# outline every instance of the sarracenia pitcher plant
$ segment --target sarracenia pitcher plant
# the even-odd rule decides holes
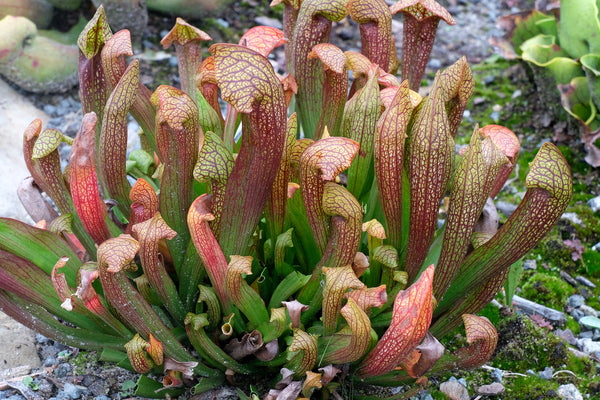
[[[488,319],[476,315],[502,287],[511,265],[529,251],[557,221],[570,199],[573,185],[569,168],[556,146],[545,142],[530,166],[525,197],[507,222],[498,228],[492,200],[510,175],[520,149],[516,134],[501,126],[474,127],[469,146],[457,154],[454,139],[474,83],[465,58],[437,74],[427,96],[417,94],[427,53],[422,41],[433,40],[438,20],[454,21],[435,1],[400,1],[389,8],[383,0],[308,0],[284,2],[285,31],[260,26],[248,30],[237,44],[212,44],[203,60],[201,50],[210,36],[180,19],[161,43],[179,56],[180,88],[162,85],[152,92],[139,81],[139,62],[133,58],[128,31],[111,32],[101,7],[80,36],[79,75],[84,118],[74,141],[34,120],[24,134],[24,154],[32,177],[22,189],[50,196],[52,207],[40,196],[26,203],[36,225],[0,218],[0,307],[17,320],[47,336],[71,346],[102,351],[102,357],[143,374],[162,375],[162,383],[141,375],[137,393],[141,396],[172,396],[189,386],[197,393],[227,381],[232,383],[279,376],[266,399],[340,396],[345,382],[394,385],[426,381],[425,374],[455,367],[476,368],[492,356],[498,336]],[[360,25],[363,53],[344,51],[327,42],[332,23],[348,16]],[[398,63],[391,28],[392,14],[399,11],[405,14],[405,59]],[[446,355],[439,339],[464,323],[468,346]],[[287,75],[278,75],[267,55],[281,44],[287,48]],[[141,149],[127,152],[128,115],[140,124]],[[72,145],[68,167],[62,171],[57,148],[63,141]],[[443,198],[444,222],[438,218]],[[399,63],[404,81],[395,76]]]

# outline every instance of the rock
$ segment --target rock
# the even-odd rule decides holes
[[[553,376],[554,372],[554,368],[550,367],[546,367],[543,371],[538,374],[539,377],[545,380],[550,380]]]
[[[254,19],[254,20],[257,24],[261,25],[268,26],[279,29],[283,29],[283,26],[280,20],[263,16],[259,16]]]
[[[574,384],[566,384],[558,387],[557,392],[558,396],[559,394],[560,399],[567,400],[583,400],[583,398],[581,394],[577,388]]]
[[[598,314],[597,310],[596,310],[590,306],[584,304],[580,306],[579,309],[585,316],[597,316]]]
[[[570,329],[560,330],[562,329],[558,329],[554,331],[556,335],[565,341],[569,344],[573,346],[577,345],[577,339],[573,333]]]
[[[587,201],[587,203],[592,210],[592,211],[597,212],[600,210],[600,196],[597,196]]]
[[[1,166],[4,171],[10,170],[12,172],[0,174],[0,217],[7,217],[30,221],[29,217],[17,197],[17,187],[25,177],[30,176],[22,156],[22,146],[23,134],[27,126],[36,118],[41,118],[45,125],[49,118],[45,113],[35,107],[6,83],[0,79],[0,124],[1,128],[0,133],[0,154]]]
[[[590,338],[581,338],[583,339],[578,339],[577,344],[580,350],[587,354],[591,355],[595,353],[599,354],[600,356],[600,342],[596,342],[594,341]]]
[[[6,379],[24,375],[29,373],[32,368],[37,368],[41,366],[41,362],[37,354],[34,338],[34,333],[5,314],[0,311],[0,381]]]
[[[79,386],[77,386],[71,383],[67,382],[62,389],[66,396],[73,400],[78,399],[81,397],[82,393],[86,388]]]
[[[580,283],[585,286],[591,288],[596,288],[596,285],[588,279],[582,276],[577,276],[575,279]]]
[[[524,260],[523,265],[523,270],[536,270],[537,268],[537,261],[534,259],[527,259],[529,260]]]
[[[578,309],[573,309],[570,313],[573,318],[577,321],[583,317],[584,317],[584,313]]]
[[[577,281],[570,275],[566,272],[562,270],[560,272],[560,277],[572,286],[577,286]]]
[[[505,388],[501,383],[495,382],[494,383],[482,386],[477,389],[477,393],[481,395],[488,396],[497,396],[501,394],[505,391]]]
[[[440,391],[447,395],[451,400],[469,400],[470,398],[468,393],[467,388],[457,381],[448,380],[450,381],[443,382],[440,386]]]
[[[71,372],[72,368],[70,364],[65,362],[59,364],[54,371],[54,375],[59,378],[62,378],[66,376]]]
[[[581,219],[576,213],[572,212],[567,212],[569,213],[563,213],[561,217],[563,219],[565,219],[576,225],[585,226],[585,225]]]
[[[571,296],[567,299],[567,305],[574,308],[577,308],[585,304],[585,298],[580,295],[576,294]]]
[[[504,201],[496,201],[495,204],[497,208],[501,213],[507,217],[511,217],[509,216],[517,209],[517,205]]]
[[[504,372],[500,369],[496,368],[494,368],[490,374],[491,377],[497,382],[502,382]]]

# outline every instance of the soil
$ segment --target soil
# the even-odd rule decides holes
[[[55,399],[119,399],[131,397],[133,392],[131,384],[137,380],[137,375],[121,368],[100,362],[96,353],[80,353],[75,349],[69,348],[37,335],[38,352],[45,368],[25,387],[21,384],[0,392],[0,399],[7,398],[18,400],[24,398]],[[555,139],[571,145],[581,161],[582,148],[577,139],[577,128],[568,122],[561,107],[549,107],[548,103],[536,101],[542,86],[536,81],[532,71],[522,64],[514,63],[506,70],[489,72],[484,68],[476,71],[477,79],[487,79],[484,86],[492,90],[499,81],[506,80],[521,91],[518,96],[532,101],[505,101],[499,110],[489,101],[473,101],[468,110],[470,116],[480,116],[488,111],[499,112],[499,117],[490,116],[491,123],[515,115],[531,115],[528,119],[520,120],[510,127],[521,136],[525,149],[530,151],[539,146],[542,141]],[[498,18],[509,13],[532,8],[534,0],[503,0],[495,1],[473,0],[447,0],[439,2],[447,7],[456,20],[457,26],[440,25],[438,36],[428,67],[429,78],[438,69],[448,66],[465,54],[470,64],[485,64],[485,60],[494,56],[494,50],[488,40],[490,36],[503,34],[494,24]],[[140,45],[142,70],[141,81],[154,90],[159,84],[178,84],[177,71],[173,51],[162,49],[158,41],[173,25],[175,17],[150,13],[148,26],[143,35]],[[236,42],[243,31],[258,21],[273,23],[280,16],[268,6],[268,1],[234,1],[229,8],[218,15],[209,15],[201,21],[192,20],[188,21],[206,31],[217,41]],[[81,118],[77,89],[75,88],[61,94],[34,95],[22,92],[39,107],[47,111],[53,118],[49,124],[72,136],[77,132]],[[332,41],[348,51],[360,49],[360,39],[355,24],[347,19],[334,24]],[[590,193],[596,196],[600,195],[600,172],[584,167],[575,171],[576,180],[587,187]],[[192,397],[196,400],[214,398],[239,398],[233,389],[229,388]],[[501,330],[500,350],[510,348],[510,342],[514,340],[515,329]],[[397,39],[401,36],[402,27],[401,18],[395,17],[394,28]],[[281,67],[283,63],[282,49],[273,54],[273,63]],[[517,322],[520,333],[527,335],[522,326]],[[471,120],[465,130],[474,128]],[[74,21],[71,16],[63,21]],[[401,39],[396,42],[401,47]]]

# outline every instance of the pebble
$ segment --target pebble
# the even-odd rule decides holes
[[[15,394],[8,397],[5,399],[9,400],[28,400],[23,395],[19,394]]]
[[[559,397],[563,400],[583,400],[583,398],[581,394],[575,385],[571,383],[572,384],[567,384],[559,386],[557,390],[557,393]]]
[[[577,281],[565,271],[561,270],[560,273],[561,278],[562,278],[568,283],[573,286],[577,286]]]
[[[477,393],[481,395],[488,396],[496,396],[501,395],[505,390],[505,388],[501,383],[495,382],[494,383],[486,385],[481,386],[477,389]]]
[[[575,279],[581,284],[590,288],[596,288],[596,285],[588,279],[582,276],[577,276]]]
[[[548,380],[552,379],[554,372],[554,368],[550,367],[546,367],[545,369],[538,374],[540,378],[545,379],[543,380]]]
[[[581,339],[592,339],[593,341],[593,331],[589,330],[587,331],[580,332],[579,337]]]
[[[596,310],[590,306],[584,304],[579,307],[579,309],[582,313],[583,312],[584,315],[589,316],[597,316],[598,314],[597,310]]]
[[[534,259],[527,259],[529,260],[524,260],[523,265],[523,270],[536,270],[537,268],[537,261]]]
[[[576,294],[575,295],[571,295],[567,300],[567,305],[574,308],[578,308],[585,304],[585,299],[582,295]]]
[[[60,363],[54,371],[54,375],[57,377],[62,378],[66,376],[67,376],[67,374],[71,372],[72,368],[70,364],[68,363]]]
[[[563,213],[561,217],[563,219],[565,219],[571,222],[576,225],[585,226],[585,225],[581,219],[576,213],[572,212],[567,212],[569,213]]]
[[[517,205],[504,201],[499,201],[495,202],[496,207],[501,213],[507,217],[510,217],[514,212],[517,208]]]
[[[257,24],[272,27],[278,29],[283,29],[283,25],[281,21],[278,19],[271,18],[264,16],[259,16],[254,19],[254,20]]]
[[[93,399],[96,400],[111,400],[111,398],[107,396],[103,395],[99,395],[101,396],[97,396]]]
[[[600,196],[597,196],[593,198],[589,200],[588,200],[587,204],[592,210],[592,211],[596,212],[600,211]]]
[[[443,382],[440,386],[440,391],[447,395],[449,397],[454,400],[469,400],[470,398],[466,387],[457,381],[450,380]]]
[[[583,312],[578,309],[573,309],[570,314],[571,314],[572,317],[577,321],[581,318],[585,316]]]
[[[83,387],[77,386],[71,383],[67,382],[62,389],[66,396],[67,396],[71,399],[75,400],[80,398],[82,394],[82,392],[86,389]]]
[[[44,367],[51,367],[57,364],[58,364],[58,360],[54,357],[50,356],[50,357],[45,358],[42,363]]]
[[[577,343],[580,350],[587,354],[591,355],[593,354],[600,355],[600,342],[593,341],[591,338],[581,338],[583,339],[578,339]]]
[[[562,329],[558,329],[554,331],[557,336],[564,340],[569,344],[573,346],[577,345],[577,339],[573,333],[570,329],[560,330]]]
[[[504,373],[501,369],[495,368],[491,371],[492,372],[490,374],[493,380],[497,382],[502,382]]]

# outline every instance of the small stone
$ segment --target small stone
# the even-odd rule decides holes
[[[573,318],[577,321],[583,317],[585,316],[583,312],[578,309],[573,309],[570,313]]]
[[[593,331],[589,330],[588,331],[580,332],[579,337],[581,339],[593,339]]]
[[[468,393],[467,388],[457,381],[447,380],[449,381],[443,382],[440,386],[440,391],[447,395],[450,399],[455,400],[469,400],[470,398]]]
[[[94,400],[111,400],[111,398],[107,396],[103,395],[99,395],[94,398]]]
[[[278,29],[283,29],[283,26],[280,20],[263,16],[259,16],[254,19],[254,20],[258,25],[262,25],[272,27]]]
[[[600,242],[596,244],[591,247],[592,250],[596,251],[600,251]]]
[[[561,270],[559,274],[560,274],[561,278],[571,285],[573,286],[577,286],[577,281],[570,275],[566,272],[562,270]]]
[[[70,364],[68,363],[60,363],[54,371],[54,375],[59,378],[63,378],[69,374],[71,372],[72,368]]]
[[[496,202],[495,203],[496,207],[501,213],[507,217],[510,217],[517,208],[517,205],[504,201],[498,201]]]
[[[570,329],[560,330],[562,329],[558,329],[554,331],[556,335],[565,341],[569,344],[573,346],[577,345],[577,339],[573,333]]]
[[[579,307],[579,310],[583,312],[585,316],[597,316],[598,314],[597,310],[596,310],[592,307],[585,304],[584,304]]]
[[[581,284],[590,288],[596,288],[596,285],[588,279],[582,276],[577,276],[575,279]]]
[[[569,220],[572,223],[576,225],[585,226],[585,225],[581,219],[576,213],[572,212],[567,212],[569,213],[563,213],[561,217],[563,219]]]
[[[578,339],[577,344],[578,346],[581,350],[582,351],[587,354],[600,353],[600,342],[596,342],[594,341],[590,338],[581,338],[583,339]]]
[[[600,196],[597,196],[587,201],[587,203],[592,210],[592,211],[596,212],[600,211]]]
[[[433,58],[432,57],[429,61],[428,66],[431,68],[436,70],[441,68],[442,67],[442,63],[439,59]]]
[[[57,364],[58,364],[58,360],[54,357],[48,357],[44,359],[42,363],[44,367],[51,367]]]
[[[541,378],[545,380],[550,380],[553,376],[554,372],[554,368],[550,367],[546,367],[543,371],[538,374],[540,378]]]
[[[501,370],[497,368],[494,368],[490,374],[494,381],[498,382],[502,382],[504,372]]]
[[[529,260],[524,260],[523,265],[523,270],[536,270],[537,268],[537,261],[534,259],[527,259]]]
[[[67,382],[65,384],[63,388],[63,392],[71,399],[75,400],[80,398],[82,393],[82,389],[86,389],[85,388],[77,386],[71,383]]]
[[[49,344],[47,343],[51,340],[50,339],[41,334],[37,333],[36,333],[35,337],[36,341],[40,344]]]
[[[494,383],[482,386],[477,389],[477,393],[481,395],[490,396],[497,396],[501,394],[505,391],[505,388],[501,383],[495,382]]]
[[[600,330],[598,329],[594,329],[593,333],[592,340],[596,341],[600,341]]]
[[[558,387],[557,392],[558,396],[563,400],[583,400],[583,398],[581,394],[577,388],[574,384],[566,384]]]
[[[522,91],[520,89],[516,89],[518,90],[515,90],[511,96],[512,99],[515,99],[521,96],[522,95]]]
[[[50,394],[52,393],[54,389],[54,385],[49,381],[45,379],[40,379],[38,385],[38,391],[45,394]]]
[[[483,80],[485,85],[488,85],[492,83],[496,80],[496,76],[494,75],[486,75]]]
[[[585,299],[582,295],[576,294],[575,295],[571,295],[567,300],[567,304],[569,307],[578,308],[585,304]]]

